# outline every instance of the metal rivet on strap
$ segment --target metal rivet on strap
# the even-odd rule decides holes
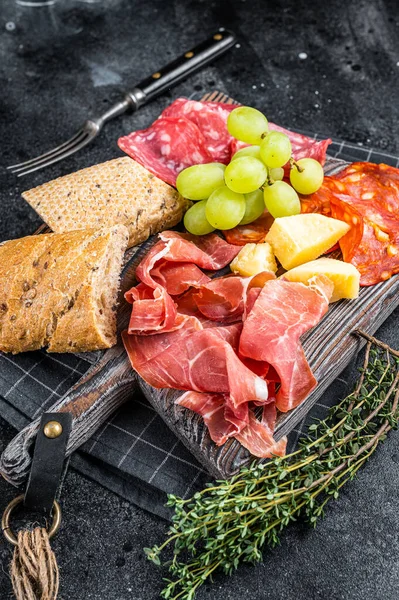
[[[57,421],[49,421],[44,427],[43,429],[44,435],[48,438],[52,439],[57,438],[62,434],[63,430],[62,424]]]

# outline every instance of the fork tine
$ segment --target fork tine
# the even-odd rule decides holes
[[[28,170],[24,170],[17,173],[17,176],[20,177],[28,174],[48,166],[69,156],[73,154],[81,149],[89,143],[94,137],[88,133],[86,137],[79,143],[73,146],[69,149],[65,149],[62,153],[60,153],[52,158],[50,157],[46,162],[42,162],[36,166],[32,168],[28,168]]]
[[[34,158],[21,163],[16,164],[5,167],[9,170],[12,170],[13,173],[23,168],[25,168],[42,159],[48,158],[58,151],[65,149],[65,147],[73,143],[84,133],[83,129],[78,130],[74,135],[68,140],[62,144],[45,153]]]
[[[38,167],[45,166],[48,161],[58,156],[63,157],[67,151],[83,141],[90,134],[82,130],[79,134],[79,136],[75,136],[69,143],[62,148],[55,150],[42,158],[38,157],[25,166],[22,166],[12,170],[12,172],[18,174],[18,173],[34,167]]]

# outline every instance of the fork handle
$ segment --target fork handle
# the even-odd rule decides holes
[[[214,34],[209,38],[154,73],[139,83],[127,96],[131,100],[133,109],[135,110],[155,98],[163,92],[174,86],[182,80],[196,71],[209,63],[221,55],[234,45],[236,38],[233,32],[226,30],[220,30]]]
[[[114,105],[100,117],[92,122],[100,129],[104,123],[124,113],[128,110],[136,110],[141,106],[152,100],[166,90],[171,88],[188,76],[204,66],[225,52],[234,45],[236,38],[234,33],[224,29],[217,32],[207,40],[198,45],[150,76],[140,82],[131,92],[126,93],[124,99]]]

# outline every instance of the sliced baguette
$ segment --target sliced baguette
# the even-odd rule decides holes
[[[52,230],[58,233],[80,229],[106,227],[121,223],[129,229],[129,247],[139,244],[153,234],[176,225],[181,219],[189,204],[175,189],[159,179],[139,164],[129,157],[123,157],[90,167],[54,180],[23,193],[23,197],[38,213]]]
[[[0,246],[0,351],[16,353],[47,347],[49,352],[80,352],[108,348],[116,343],[116,307],[120,273],[124,254],[128,240],[128,229],[121,224],[100,230],[82,230],[60,234],[51,234],[32,236],[6,242]]]

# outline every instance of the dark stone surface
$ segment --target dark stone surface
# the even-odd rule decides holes
[[[92,146],[61,164],[20,180],[0,169],[0,240],[31,233],[41,221],[20,197],[21,191],[54,177],[119,155],[115,140],[120,135],[149,124],[172,97],[217,88],[264,111],[272,119],[281,124],[321,132],[399,154],[398,127],[399,13],[397,0],[331,0],[327,2],[239,0],[221,2],[184,0],[168,1],[105,0],[91,4],[80,1],[60,0],[55,7],[56,35],[31,21],[30,29],[26,25],[29,13],[40,9],[17,8],[13,0],[2,0],[0,8],[0,125],[3,165],[22,160],[52,147],[72,134],[88,115],[100,113],[127,88],[222,25],[238,32],[241,46],[139,112],[110,123]],[[198,598],[234,600],[240,598],[317,600],[395,600],[399,593],[399,434],[392,434],[359,476],[327,510],[327,516],[314,531],[297,525],[283,536],[281,547],[267,554],[261,566],[241,568],[230,580],[219,576],[212,587],[204,587]],[[64,528],[53,543],[61,569],[61,599],[148,600],[159,597],[162,573],[145,560],[141,548],[161,541],[166,524],[75,473],[70,471],[63,491]],[[9,598],[11,588],[6,569],[12,553],[0,539],[0,598]],[[378,334],[399,348],[398,310]],[[0,447],[5,447],[15,432],[0,420]],[[12,498],[16,491],[0,480],[1,507]],[[298,57],[301,52],[308,53],[304,61]]]

